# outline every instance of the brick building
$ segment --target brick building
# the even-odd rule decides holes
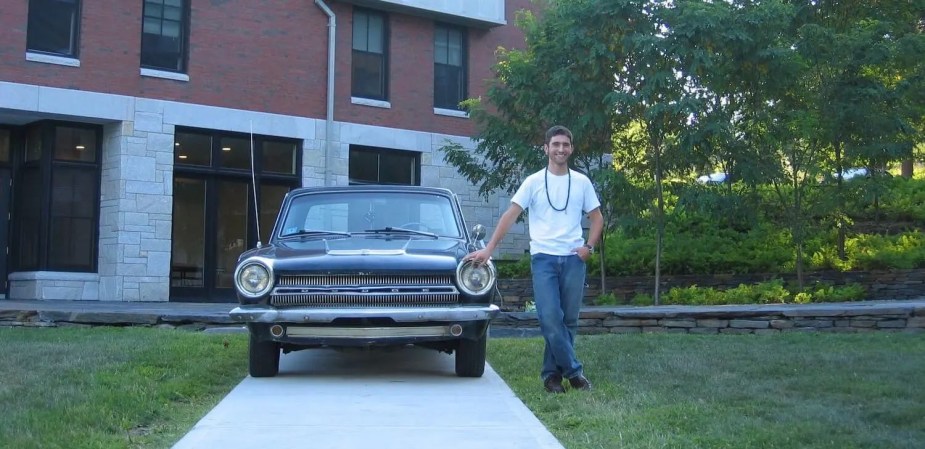
[[[483,94],[498,47],[521,48],[524,37],[513,24],[516,11],[532,6],[529,0],[438,1],[428,0],[134,0],[9,0],[0,5],[0,215],[0,293],[6,298],[149,301],[230,301],[233,297],[231,273],[238,253],[259,241],[254,200],[259,204],[260,241],[265,241],[283,195],[292,187],[362,183],[394,183],[449,187],[461,197],[468,222],[493,226],[509,200],[500,196],[487,201],[444,160],[438,148],[452,141],[471,148],[475,127],[457,102]],[[520,253],[526,246],[525,230],[518,224],[505,241],[507,252]]]

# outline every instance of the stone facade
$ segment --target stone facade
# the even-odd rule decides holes
[[[93,111],[103,111],[96,119],[108,121],[103,127],[98,264],[98,273],[40,272],[11,272],[8,299],[134,301],[169,301],[172,226],[174,135],[177,126],[260,134],[299,139],[303,142],[302,186],[348,185],[348,160],[350,145],[386,146],[395,149],[420,152],[422,185],[447,187],[458,195],[470,227],[477,223],[493,227],[507,206],[508,198],[495,197],[488,201],[478,195],[478,190],[444,161],[440,148],[451,141],[472,149],[474,142],[466,137],[339,122],[332,125],[331,151],[326,154],[326,124],[323,120],[97,93],[63,96],[57,107],[73,109],[86,105],[107,106]],[[525,226],[521,224],[513,228],[500,251],[520,252],[528,243]],[[6,83],[7,92],[25,94],[26,90]],[[39,93],[60,94],[60,89],[39,88]]]

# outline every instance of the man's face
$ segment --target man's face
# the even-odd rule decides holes
[[[552,137],[549,143],[544,146],[544,150],[550,161],[551,162],[557,164],[566,164],[573,150],[571,141],[566,135],[557,135]]]

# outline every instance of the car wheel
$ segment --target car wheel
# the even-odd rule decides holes
[[[455,358],[455,370],[458,377],[481,377],[484,373],[486,354],[487,332],[479,338],[475,340],[461,339],[457,348]]]
[[[251,331],[249,345],[249,374],[253,377],[272,377],[277,375],[279,368],[280,348],[279,343],[272,341],[267,341],[259,340]]]

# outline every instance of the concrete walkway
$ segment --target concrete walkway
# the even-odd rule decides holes
[[[282,355],[279,376],[272,378],[245,378],[172,449],[230,448],[347,448],[410,449],[535,448],[562,449],[561,445],[489,366],[481,379],[455,377],[453,357],[431,350],[409,348],[391,351],[360,351],[308,350]]]

